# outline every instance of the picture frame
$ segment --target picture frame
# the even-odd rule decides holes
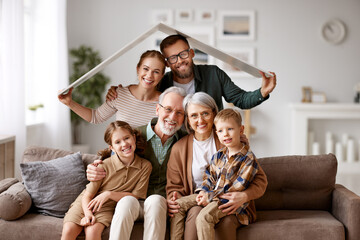
[[[168,36],[167,34],[158,32],[154,34],[149,38],[150,40],[149,49],[157,50],[160,51],[160,44],[163,39]]]
[[[233,48],[221,49],[221,50],[230,55],[234,57],[244,61],[250,64],[255,65],[255,48],[248,47],[250,48]],[[217,60],[217,65],[224,71],[229,75],[229,77],[236,79],[237,78],[254,78],[251,75],[239,69],[235,68],[229,64],[220,60]]]
[[[311,103],[312,101],[312,88],[310,87],[302,87],[302,102],[305,103]]]
[[[175,15],[176,23],[188,23],[192,22],[194,17],[193,16],[193,10],[191,9],[176,9],[175,11]]]
[[[163,23],[171,26],[172,25],[174,24],[174,17],[173,10],[171,9],[155,9],[151,11],[151,23],[154,24]]]
[[[215,20],[215,10],[207,9],[209,10],[203,9],[197,9],[195,13],[195,18],[196,22],[201,23],[213,23]]]
[[[198,40],[204,43],[214,46],[215,44],[215,31],[213,26],[180,26],[179,29],[182,32],[189,35]],[[194,63],[198,65],[201,64],[214,64],[215,60],[215,58],[197,49],[190,46],[194,51],[195,52],[195,56],[193,59]]]
[[[311,96],[311,101],[314,103],[326,103],[327,101],[326,94],[324,92],[312,91]]]
[[[235,40],[255,40],[255,11],[249,11],[219,11],[218,15],[219,19],[219,25],[218,29],[219,29],[218,35],[219,39],[223,39],[224,40],[228,39]]]

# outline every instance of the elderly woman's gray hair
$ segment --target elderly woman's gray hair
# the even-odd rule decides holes
[[[190,126],[188,122],[188,106],[191,104],[197,104],[211,109],[212,111],[215,116],[218,112],[218,108],[215,101],[214,100],[211,96],[206,93],[202,92],[196,92],[195,94],[191,94],[187,95],[183,101],[183,106],[185,113],[185,120],[184,122],[186,130],[190,133],[190,132],[194,132],[194,131]]]

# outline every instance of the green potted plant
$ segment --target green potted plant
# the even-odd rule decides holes
[[[43,111],[39,109],[43,109],[44,107],[45,106],[41,103],[39,104],[29,105],[28,108],[29,112],[28,110],[27,117],[27,121],[32,124],[42,122],[44,120],[43,115]]]
[[[72,95],[73,100],[84,106],[91,108],[95,108],[102,104],[103,102],[102,96],[105,90],[106,86],[110,81],[110,78],[106,76],[100,72],[95,75],[85,82],[73,90]],[[91,47],[84,45],[79,46],[81,47],[70,49],[70,55],[72,59],[72,73],[70,77],[70,83],[72,83],[99,64],[102,60],[98,52],[99,51],[94,51]],[[71,119],[73,131],[73,144],[80,144],[80,124],[83,119],[73,112],[71,110]]]

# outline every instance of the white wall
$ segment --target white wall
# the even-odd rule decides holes
[[[257,133],[251,141],[252,148],[258,157],[290,154],[291,148],[291,120],[289,102],[301,102],[301,86],[311,86],[313,90],[325,92],[329,102],[352,102],[354,95],[353,86],[360,81],[360,76],[358,72],[360,65],[360,27],[360,1],[356,0],[309,0],[297,1],[275,0],[256,0],[252,1],[238,0],[219,1],[215,0],[202,0],[194,1],[184,0],[180,2],[155,0],[149,1],[88,0],[68,1],[68,41],[69,48],[76,47],[82,44],[87,44],[99,50],[104,59],[109,56],[152,26],[150,22],[150,10],[166,8],[232,10],[256,10],[256,40],[252,42],[232,42],[230,47],[256,47],[256,63],[259,67],[276,72],[278,77],[278,85],[268,101],[255,108],[252,112],[252,123],[257,129]],[[125,85],[136,82],[135,66],[141,53],[147,49],[150,45],[143,44],[129,52],[106,68],[104,72],[112,78],[112,85],[121,84]],[[345,22],[347,29],[347,38],[342,44],[335,46],[322,41],[320,30],[323,23],[332,18],[338,18]],[[84,142],[90,144],[92,153],[104,147],[103,134],[108,123],[100,125],[85,124],[82,136]],[[238,85],[247,90],[253,90],[259,87],[261,83],[260,79],[253,80],[234,80]],[[224,42],[218,42],[218,47],[228,47]]]

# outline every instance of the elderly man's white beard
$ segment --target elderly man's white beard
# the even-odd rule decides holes
[[[164,119],[162,122],[159,118],[159,124],[161,132],[165,134],[166,135],[171,136],[175,134],[181,127],[181,124],[180,126],[177,124],[178,123],[169,119]],[[165,121],[169,124],[174,124],[175,122],[176,126],[174,127],[169,127],[165,126]]]

